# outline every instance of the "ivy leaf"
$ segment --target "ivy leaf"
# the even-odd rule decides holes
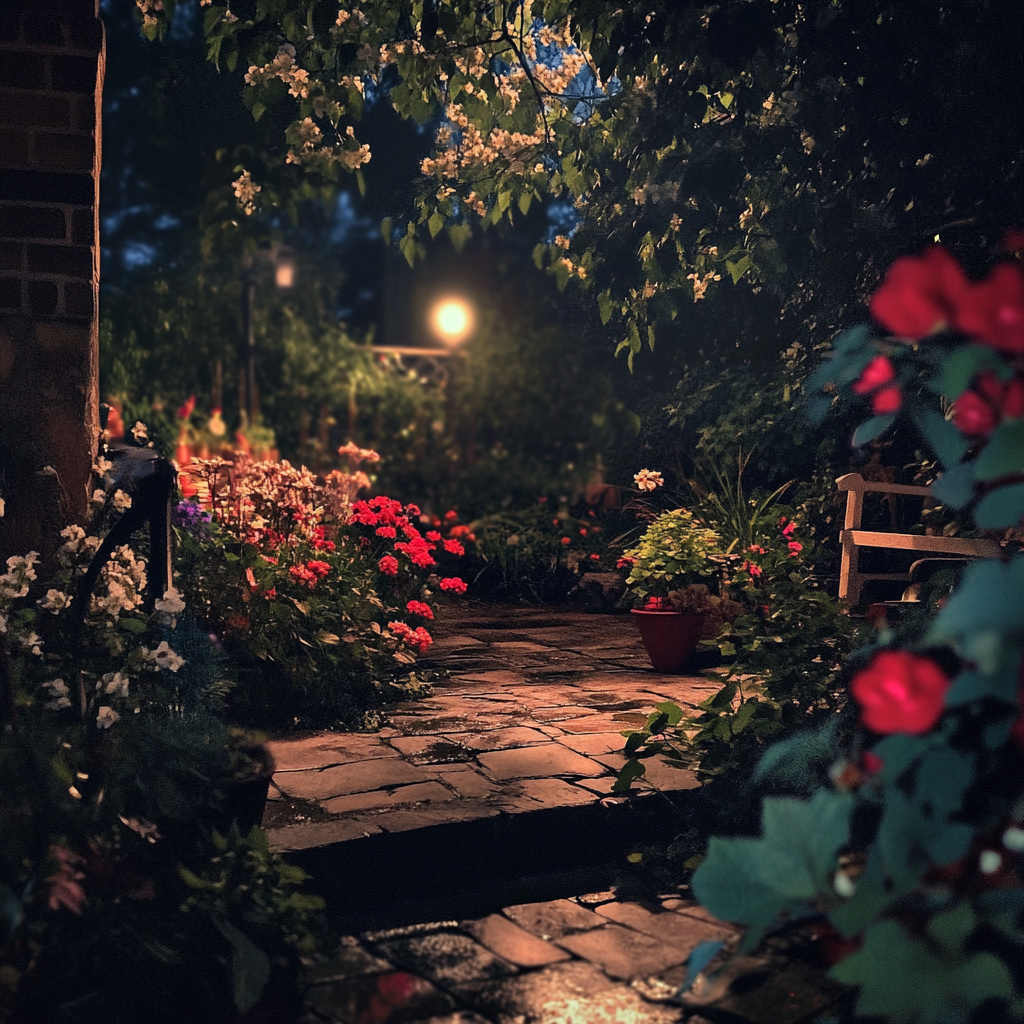
[[[1024,419],[1013,419],[1002,424],[995,429],[975,465],[975,478],[979,480],[991,480],[1024,470]]]
[[[706,858],[692,879],[693,891],[700,903],[718,918],[750,926],[741,948],[754,949],[766,928],[778,914],[808,905],[823,893],[830,892],[837,851],[848,841],[854,796],[821,788],[810,801],[787,798],[767,798],[762,805],[762,838],[711,838]]]
[[[859,447],[878,437],[890,427],[895,419],[895,414],[887,414],[880,416],[874,416],[859,426],[854,433],[852,442],[855,447]]]
[[[1015,484],[998,488],[988,493],[979,501],[974,514],[976,525],[983,529],[1002,529],[1018,525],[1024,515],[1024,484]]]
[[[231,963],[234,986],[234,1002],[240,1012],[245,1013],[254,1006],[259,999],[270,977],[270,962],[266,954],[253,943],[246,934],[228,921],[214,917],[214,922],[221,933],[231,945]]]
[[[617,794],[628,792],[633,781],[642,778],[645,774],[646,768],[642,761],[635,760],[629,760],[619,772],[612,787],[612,792]]]
[[[1014,707],[1018,706],[1017,691],[1017,672],[1015,666],[1009,666],[1002,671],[995,674],[987,674],[971,671],[963,672],[955,678],[952,686],[946,695],[945,702],[946,707],[955,707],[978,700],[989,698],[1001,701]]]
[[[918,425],[928,445],[946,468],[959,464],[969,446],[966,438],[953,423],[934,410],[925,410],[916,417]]]
[[[930,490],[933,496],[937,498],[945,505],[957,509],[965,507],[972,499],[974,492],[974,462],[968,462],[951,466],[935,481],[930,486]]]
[[[937,955],[895,921],[886,920],[872,926],[866,933],[863,947],[832,968],[829,975],[842,983],[860,987],[856,1010],[858,1015],[868,1017],[877,1015],[889,1020],[913,1021],[917,1024],[939,1024],[952,1018],[967,1019],[975,1008],[988,999],[1012,1000],[1014,996],[1013,980],[1005,964],[992,953],[978,953],[968,958]]]

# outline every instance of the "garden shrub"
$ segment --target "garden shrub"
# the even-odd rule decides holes
[[[430,602],[464,592],[467,584],[455,574],[469,530],[454,513],[422,525],[420,508],[380,496],[358,501],[356,494],[370,482],[364,471],[333,471],[323,479],[283,462],[254,462],[239,452],[231,463],[220,459],[191,461],[181,479],[200,501],[179,503],[177,515],[182,587],[190,603],[239,667],[239,685],[232,696],[231,713],[246,723],[278,728],[290,725],[339,724],[351,729],[376,728],[386,700],[403,699],[420,684],[408,671],[433,642],[425,623],[434,617]],[[354,464],[376,461],[377,453],[350,444],[340,451]]]
[[[871,300],[871,314],[886,334],[863,325],[842,335],[814,383],[830,390],[810,410],[820,416],[838,388],[863,397],[874,414],[856,431],[855,444],[882,435],[901,415],[915,423],[943,468],[931,491],[943,504],[968,510],[977,527],[1008,539],[1002,559],[975,562],[924,627],[898,637],[883,627],[858,662],[849,686],[858,720],[833,760],[829,781],[808,797],[772,796],[763,801],[761,833],[757,838],[714,838],[693,880],[694,893],[711,912],[748,928],[740,948],[748,951],[788,922],[812,920],[826,937],[834,978],[858,986],[857,1014],[897,1023],[1019,1020],[1024,1014],[1024,562],[1017,538],[1024,514],[1024,274],[1020,262],[1001,260],[982,281],[970,281],[950,255],[936,245],[921,256],[899,259]],[[821,750],[824,734],[808,733],[785,752],[791,758]],[[1011,237],[1007,250],[1022,249],[1020,236]]]
[[[0,1020],[12,1021],[194,1022],[216,1024],[234,1019],[258,1002],[272,976],[293,990],[300,959],[327,941],[319,898],[300,891],[304,875],[270,852],[259,829],[239,835],[225,796],[234,779],[249,777],[252,765],[221,716],[231,685],[230,665],[175,586],[147,601],[148,564],[127,544],[116,548],[84,609],[77,583],[109,527],[132,500],[122,491],[107,496],[98,486],[94,503],[103,505],[87,532],[74,524],[64,530],[52,574],[44,581],[36,552],[11,557],[0,580],[0,766],[4,781],[0,799]],[[100,480],[110,466],[101,458],[96,465]]]

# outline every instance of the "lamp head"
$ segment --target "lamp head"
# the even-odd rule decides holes
[[[438,301],[434,306],[430,315],[430,322],[434,333],[446,347],[455,348],[468,338],[475,328],[475,315],[471,306],[464,299],[449,297]]]

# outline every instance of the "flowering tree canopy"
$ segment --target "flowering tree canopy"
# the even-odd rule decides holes
[[[329,177],[360,170],[374,155],[358,134],[364,104],[386,98],[400,114],[434,129],[436,148],[423,162],[416,202],[383,227],[412,263],[442,230],[460,247],[477,227],[508,226],[541,201],[558,205],[566,224],[536,249],[535,258],[558,279],[594,290],[603,321],[612,324],[631,358],[660,331],[683,333],[693,307],[730,283],[769,296],[806,322],[836,321],[848,305],[861,302],[884,263],[941,232],[985,229],[1019,215],[1006,204],[1020,203],[1021,100],[1010,78],[1016,12],[966,9],[951,3],[797,3],[793,0],[730,0],[713,6],[662,0],[639,6],[599,0],[355,0],[337,5],[298,0],[228,6],[220,0],[203,0],[209,55],[220,66],[245,72],[244,100],[258,119],[270,107],[292,110],[293,118],[278,146],[280,160]],[[273,197],[241,165],[235,191],[246,213]],[[166,12],[147,2],[144,29],[152,38],[164,29]],[[847,265],[851,251],[859,256],[857,272]]]

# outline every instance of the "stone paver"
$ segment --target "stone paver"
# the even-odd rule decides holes
[[[656,703],[667,698],[693,706],[715,686],[714,680],[700,676],[664,676],[645,668],[646,661],[631,617],[511,607],[460,605],[433,623],[432,663],[451,673],[429,696],[393,707],[385,727],[375,734],[328,733],[270,743],[277,764],[265,824],[272,847],[284,851],[435,824],[607,801],[621,758],[624,731],[643,725]],[[648,780],[663,791],[681,791],[697,785],[693,775],[647,761]],[[624,656],[634,654],[636,663],[624,666]]]
[[[713,935],[734,949],[740,933],[727,925],[669,910],[618,900],[614,890],[576,898],[513,906],[476,920],[429,923],[345,937],[337,954],[307,966],[307,1013],[300,1024],[524,1024],[702,1024],[719,1019],[754,1024],[803,1024],[832,1010],[848,991],[824,977],[824,969],[771,957],[737,957],[711,981],[702,976],[686,995],[677,996],[692,948]],[[683,887],[668,899],[684,910],[693,907]]]

